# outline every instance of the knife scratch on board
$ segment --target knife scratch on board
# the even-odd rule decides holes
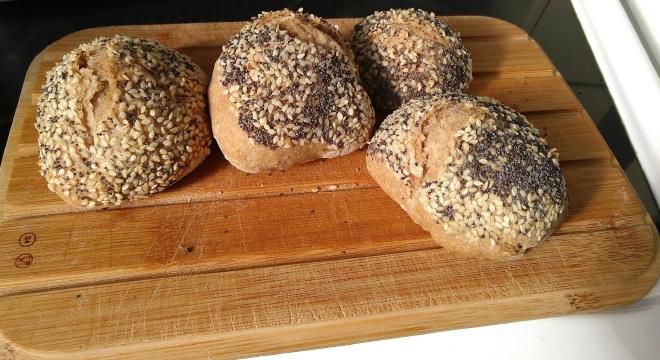
[[[191,223],[191,218],[190,213],[187,208],[182,214],[177,214],[176,216],[168,217],[168,221],[169,220],[174,223],[179,225],[178,228],[179,239],[176,245],[173,250],[172,255],[169,261],[171,265],[174,261],[179,253],[179,249],[181,249],[190,229],[192,228]]]
[[[568,267],[565,260],[564,256],[560,248],[560,246],[556,245],[555,248],[556,251],[559,255],[559,257],[562,263],[562,268],[564,272],[568,272]]]
[[[505,268],[505,272],[506,274],[512,281],[511,283],[515,284],[519,289],[521,293],[526,293],[525,291],[518,280],[514,277],[512,273],[509,269]]]
[[[69,234],[67,242],[65,246],[63,257],[65,261],[66,259],[67,253],[74,233],[77,216],[75,215],[73,215],[72,225],[71,225]]]
[[[237,223],[238,223],[241,240],[241,243],[244,250],[247,251],[247,246],[245,236],[245,232],[243,226],[242,212],[239,210],[235,212],[237,216]]]
[[[126,290],[122,292],[122,294],[119,299],[118,303],[116,307],[115,324],[115,337],[120,337],[118,336],[119,328],[119,322],[120,318],[121,310],[124,304],[124,302],[127,297],[129,290],[130,289],[126,289]],[[124,322],[124,339],[126,336],[126,330],[128,323]],[[130,338],[132,341],[132,330],[131,332]],[[131,324],[132,326],[132,322],[131,320]]]

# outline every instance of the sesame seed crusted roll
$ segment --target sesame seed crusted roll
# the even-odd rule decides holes
[[[119,205],[123,202],[162,191],[195,169],[209,153],[211,138],[207,123],[205,95],[207,82],[204,72],[187,57],[154,41],[120,36],[109,38],[99,38],[70,52],[48,72],[37,107],[36,126],[38,132],[40,173],[47,179],[48,188],[70,204],[90,208],[105,208]]]
[[[248,172],[257,172],[275,169],[285,169],[296,164],[348,154],[367,144],[375,120],[373,109],[366,91],[361,86],[350,48],[334,26],[311,14],[283,10],[261,14],[230,39],[216,62],[209,90],[209,98],[213,133],[226,159],[238,169]]]
[[[460,38],[441,18],[432,13],[417,9],[378,11],[360,21],[354,28],[351,39],[351,43],[363,82],[376,108],[389,113],[411,99],[438,94],[460,92],[467,87],[472,78],[471,59]]]
[[[370,142],[367,153],[367,168],[372,176],[389,196],[394,200],[443,247],[459,253],[495,259],[516,259],[548,238],[565,216],[568,202],[565,180],[561,172],[556,151],[550,148],[537,130],[518,112],[491,99],[457,94],[451,94],[429,98],[412,100],[387,117]]]

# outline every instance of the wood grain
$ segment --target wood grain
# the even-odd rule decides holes
[[[0,171],[0,357],[12,358],[214,358],[256,355],[432,331],[597,310],[627,304],[640,298],[654,285],[660,271],[657,234],[636,195],[592,122],[538,45],[517,27],[496,19],[480,17],[450,17],[446,20],[461,33],[474,61],[475,78],[468,92],[495,98],[522,111],[560,153],[572,203],[568,218],[551,238],[522,261],[502,263],[457,257],[439,247],[373,183],[364,166],[364,150],[339,158],[306,164],[281,172],[247,175],[231,167],[216,150],[202,166],[168,191],[115,210],[87,212],[67,205],[48,191],[38,172],[34,118],[36,101],[45,72],[66,52],[97,36],[119,34],[153,38],[186,53],[209,73],[222,44],[244,23],[191,24],[95,28],[74,33],[54,43],[35,58],[27,74]],[[346,37],[355,19],[333,19]]]
[[[283,172],[279,171],[263,174],[246,174],[229,165],[214,145],[212,155],[203,163],[201,167],[168,191],[134,203],[124,203],[124,207],[146,206],[255,197],[276,196],[282,193],[303,193],[326,189],[336,186],[339,190],[373,187],[377,186],[366,171],[363,151],[339,158],[305,164]],[[35,165],[38,159],[34,140],[29,140],[27,134],[31,134],[31,139],[36,139],[36,132],[31,124],[24,131],[24,146],[13,167],[15,172],[23,175],[11,177],[8,184],[9,190],[5,199],[4,218],[8,220],[47,215],[85,211],[68,205],[48,190]],[[609,158],[610,154],[603,141],[590,124],[583,120],[583,113],[576,111],[562,113],[532,113],[528,115],[530,121],[536,125],[548,139],[550,145],[558,149],[562,162],[590,158]],[[557,136],[565,131],[571,131],[572,137]]]
[[[48,288],[102,281],[127,280],[171,274],[230,270],[373,255],[436,248],[435,243],[393,202],[372,182],[369,187],[344,191],[325,191],[296,194],[275,195],[220,201],[207,201],[70,215],[46,216],[6,222],[0,230],[8,237],[17,239],[26,232],[34,233],[40,242],[30,249],[36,261],[28,270],[14,267],[16,243],[0,244],[0,294],[42,290]],[[618,170],[607,160],[597,161],[571,161],[563,165],[571,198],[570,214],[556,234],[569,234],[578,239],[583,232],[643,225],[643,210]],[[598,197],[599,192],[611,194],[609,198]],[[30,275],[30,281],[26,282],[20,275]],[[193,214],[206,214],[199,218]]]

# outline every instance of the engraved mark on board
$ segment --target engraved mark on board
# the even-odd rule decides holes
[[[37,238],[35,234],[31,232],[29,232],[22,234],[19,238],[19,245],[22,247],[27,247],[32,245],[36,242]]]
[[[33,262],[34,259],[32,255],[28,253],[25,253],[18,256],[15,261],[15,266],[18,268],[26,268],[30,266]]]

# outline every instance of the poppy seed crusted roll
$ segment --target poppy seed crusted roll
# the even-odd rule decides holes
[[[369,97],[360,84],[351,51],[334,26],[315,16],[298,11],[283,10],[275,12],[263,13],[229,40],[216,63],[209,91],[209,96],[213,133],[226,159],[239,169],[248,172],[257,172],[275,169],[285,169],[296,164],[348,154],[364,146],[368,141],[375,119]]]
[[[154,41],[120,36],[101,38],[82,45],[68,54],[48,73],[37,107],[36,122],[39,146],[39,162],[41,173],[47,180],[49,189],[71,204],[89,208],[118,206],[125,201],[162,191],[195,169],[209,153],[211,139],[208,127],[205,101],[206,77],[200,68],[187,57]]]
[[[516,259],[548,238],[565,217],[568,201],[565,181],[559,166],[557,153],[549,147],[538,131],[519,113],[490,99],[466,95],[450,94],[432,98],[412,100],[387,117],[370,142],[367,158],[367,167],[371,175],[389,196],[394,200],[443,247],[464,254],[496,259]]]
[[[412,99],[436,94],[460,92],[467,87],[472,78],[471,59],[460,38],[442,19],[434,14],[417,9],[379,11],[361,20],[355,27],[352,34],[351,43],[363,82],[376,108],[390,113],[402,104]]]

